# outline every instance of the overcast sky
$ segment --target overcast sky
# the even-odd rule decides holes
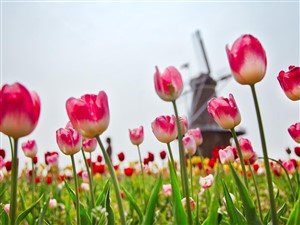
[[[130,143],[128,130],[143,125],[145,130],[145,140],[141,147],[142,155],[146,156],[148,151],[154,152],[158,158],[158,152],[167,147],[156,140],[151,130],[151,123],[158,115],[173,114],[172,104],[161,100],[155,93],[153,79],[156,64],[161,70],[170,65],[177,67],[181,72],[186,85],[184,89],[189,90],[189,80],[198,75],[200,71],[205,70],[193,34],[199,29],[202,34],[212,71],[212,76],[216,79],[230,71],[225,50],[226,43],[231,45],[240,35],[248,33],[258,38],[266,50],[268,63],[266,77],[256,86],[264,124],[269,155],[275,158],[286,158],[285,149],[297,146],[286,131],[289,126],[299,121],[299,103],[290,101],[283,93],[276,78],[280,70],[286,70],[289,65],[299,65],[299,2],[269,3],[257,2],[207,3],[203,2],[185,3],[160,3],[150,2],[146,3],[56,2],[17,2],[7,1],[1,3],[1,32],[2,47],[1,84],[19,82],[25,85],[28,89],[37,91],[41,100],[41,113],[37,128],[28,136],[21,139],[20,143],[32,138],[37,141],[40,158],[47,151],[59,150],[55,138],[56,129],[64,126],[68,120],[65,105],[66,100],[70,97],[79,97],[86,93],[97,93],[103,89],[108,95],[111,117],[111,121],[108,129],[101,137],[104,142],[109,135],[112,139],[113,154],[124,151],[127,159],[133,160],[138,159],[137,148]],[[258,155],[262,154],[258,129],[250,87],[237,84],[234,79],[230,79],[217,86],[217,95],[228,97],[229,92],[234,95],[242,116],[242,122],[240,126],[246,129],[245,137],[250,139]],[[179,111],[180,115],[187,115],[189,107],[188,103],[191,96],[187,95],[178,100]],[[1,148],[9,150],[8,137],[1,135]],[[70,160],[61,154],[61,164],[65,163],[70,164]],[[181,65],[188,62],[191,66],[188,70],[180,69]],[[21,162],[29,161],[20,153]],[[94,155],[101,153],[99,147]],[[174,156],[179,158],[175,151]]]

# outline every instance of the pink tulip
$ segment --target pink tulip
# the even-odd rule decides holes
[[[225,147],[227,148],[221,149],[220,149],[218,153],[219,153],[219,157],[222,164],[228,164],[232,162],[234,162],[234,157],[233,148],[230,146]]]
[[[101,134],[108,128],[110,116],[109,111],[108,101],[106,93],[104,91],[100,91],[98,95],[90,94],[83,95],[80,99],[73,98],[69,98],[66,103],[66,107],[68,116],[74,128],[84,137],[89,138],[93,138]]]
[[[254,155],[255,159],[256,159],[255,153],[253,149],[252,145],[249,139],[243,138],[239,138],[238,142],[243,156],[244,161],[250,160]]]
[[[7,214],[8,216],[10,213],[10,204],[5,204],[3,208],[4,210]]]
[[[264,78],[266,71],[267,63],[266,54],[264,49],[259,40],[251,35],[243,35],[237,39],[233,44],[232,48],[230,50],[228,45],[226,45],[226,50],[230,66],[235,79],[239,83],[244,85],[245,84],[251,85],[256,83],[260,81]]]
[[[177,99],[181,94],[183,89],[183,83],[181,75],[178,70],[174,67],[170,66],[165,69],[164,73],[160,73],[158,67],[155,67],[156,71],[154,75],[154,80],[155,88],[156,92],[161,99],[165,101],[173,101]]]
[[[82,182],[85,183],[89,183],[89,182],[88,172],[87,171],[83,171],[82,174]]]
[[[171,184],[164,184],[166,185],[162,185],[163,193],[166,197],[167,195],[167,197],[172,195],[172,188]]]
[[[288,173],[293,174],[296,170],[294,163],[290,160],[283,162],[282,164],[288,172]]]
[[[193,211],[194,210],[196,205],[195,202],[192,197],[189,197],[190,207],[191,210]],[[186,198],[183,198],[181,201],[183,205],[183,206],[186,210],[187,206],[187,202]]]
[[[57,205],[57,200],[55,199],[50,199],[49,202],[49,208],[51,209],[56,208],[58,204]]]
[[[285,93],[288,98],[294,101],[299,100],[300,100],[300,67],[290,66],[288,67],[289,71],[285,72],[284,71],[280,71],[278,76],[277,78],[279,82],[281,87]]]
[[[197,147],[196,143],[193,137],[194,136],[188,135],[187,135],[183,137],[182,141],[184,150],[187,155],[192,156],[196,153]]]
[[[4,175],[1,169],[0,171],[0,184],[4,179]]]
[[[19,138],[27,135],[31,133],[35,128],[37,124],[39,118],[40,112],[40,100],[37,93],[28,91],[24,86],[19,83],[15,83],[11,85],[5,84],[0,91],[0,112],[1,110],[0,119],[0,132],[14,138]]]
[[[61,128],[56,131],[56,140],[59,147],[62,152],[67,155],[71,155],[75,154],[80,151],[80,150],[82,146],[82,136],[73,128],[70,127],[65,129],[63,128]]]
[[[241,120],[241,117],[237,106],[234,98],[232,94],[229,94],[229,98],[220,97],[216,98],[212,98],[208,103],[207,109],[212,118],[214,119],[216,123],[224,129],[231,129],[235,127],[240,124]]]
[[[202,134],[200,128],[196,128],[194,129],[189,129],[187,132],[187,134],[193,136],[193,137],[195,141],[197,146],[199,146],[203,143],[203,139]]]
[[[298,143],[300,143],[300,122],[299,122],[297,123],[296,123],[292,125],[288,128],[288,131],[291,137]]]
[[[97,146],[97,139],[95,138],[89,139],[91,138],[85,138],[84,140],[83,138],[82,147],[85,152],[91,152],[95,151],[95,150]]]
[[[131,130],[129,128],[129,134],[130,140],[133,145],[139,145],[143,142],[144,138],[144,131],[143,126],[138,127],[140,128],[135,128]]]
[[[179,116],[179,120],[181,132],[182,135],[185,135],[188,129],[188,121],[186,117],[187,116]]]
[[[37,152],[37,146],[35,140],[29,140],[26,142],[22,143],[22,149],[25,155],[26,156],[30,158],[34,158],[36,156]]]
[[[200,184],[203,189],[207,189],[211,187],[213,183],[214,179],[213,175],[211,174],[207,175],[209,176],[204,177],[200,177],[199,182]]]
[[[175,140],[177,136],[177,131],[176,118],[173,114],[172,116],[167,115],[165,116],[160,116],[155,119],[152,123],[151,125],[152,129],[152,131],[157,139],[161,142],[164,143],[169,143]]]
[[[1,170],[5,165],[5,162],[2,156],[0,156],[0,172]]]

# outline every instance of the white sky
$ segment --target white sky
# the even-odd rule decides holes
[[[166,66],[173,65],[179,69],[183,63],[190,62],[190,70],[180,70],[186,83],[185,91],[189,89],[188,81],[204,69],[199,60],[199,51],[192,36],[197,29],[201,30],[212,71],[212,75],[215,79],[230,71],[225,51],[225,44],[231,44],[242,34],[249,33],[258,38],[266,50],[268,63],[267,75],[263,81],[256,86],[263,118],[269,155],[275,158],[286,158],[285,151],[286,147],[294,148],[296,145],[288,134],[287,127],[299,121],[299,103],[290,101],[281,90],[276,78],[280,70],[286,70],[289,65],[299,65],[299,2],[212,2],[201,2],[179,3],[174,2],[114,3],[89,2],[25,2],[1,1],[1,39],[2,43],[1,84],[19,82],[25,85],[28,89],[37,91],[41,99],[42,108],[38,125],[32,134],[20,140],[20,144],[28,139],[36,139],[38,145],[40,160],[44,160],[44,153],[48,151],[59,150],[55,140],[55,132],[59,127],[64,127],[68,119],[65,108],[65,102],[70,96],[79,97],[86,93],[97,93],[102,89],[108,94],[111,117],[109,128],[102,136],[104,143],[107,136],[112,137],[113,154],[124,151],[128,160],[138,159],[137,149],[129,141],[128,129],[143,125],[145,130],[145,140],[141,147],[142,155],[146,156],[148,151],[154,152],[157,158],[160,150],[167,149],[165,145],[158,142],[151,131],[151,123],[158,115],[173,114],[172,105],[159,99],[154,90],[153,77],[155,64],[163,71]],[[256,151],[261,155],[261,148],[254,106],[249,87],[237,84],[233,78],[218,87],[218,95],[228,96],[231,92],[235,97],[242,116],[241,126],[247,130],[245,137],[250,139]],[[188,96],[178,100],[180,114],[187,115]],[[2,134],[0,146],[9,152],[8,138]],[[70,164],[69,159],[61,154],[60,164]],[[21,151],[20,155],[21,162],[28,161]],[[100,153],[99,147],[94,155]],[[179,158],[175,151],[174,156]]]

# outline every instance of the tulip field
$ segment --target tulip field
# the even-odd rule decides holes
[[[183,89],[183,81],[180,72],[173,66],[169,66],[162,72],[155,66],[153,91],[174,110],[174,115],[159,115],[150,122],[153,134],[159,142],[165,144],[166,150],[162,150],[158,157],[149,151],[146,158],[141,158],[144,138],[144,125],[128,129],[128,137],[139,155],[139,160],[125,163],[126,155],[123,151],[117,154],[117,161],[112,161],[111,152],[105,148],[101,139],[110,122],[110,111],[108,97],[104,90],[94,94],[84,94],[80,97],[70,97],[66,102],[66,111],[69,119],[53,135],[60,151],[46,152],[43,159],[37,159],[37,140],[25,139],[38,125],[42,105],[38,93],[30,90],[19,82],[3,85],[0,92],[0,130],[4,138],[9,138],[10,148],[0,149],[0,224],[16,225],[21,224],[36,225],[47,224],[110,225],[114,224],[129,225],[174,225],[212,225],[216,224],[229,225],[249,224],[254,225],[276,225],[280,224],[295,225],[300,224],[300,149],[300,122],[296,121],[286,130],[295,142],[295,147],[287,150],[286,160],[269,158],[255,84],[261,81],[266,74],[267,60],[265,51],[259,40],[251,35],[241,35],[231,46],[227,45],[226,50],[233,77],[239,84],[250,87],[257,119],[262,151],[262,156],[254,151],[250,140],[242,136],[237,136],[235,129],[241,122],[241,115],[233,94],[210,99],[207,104],[207,111],[220,127],[231,132],[234,143],[228,146],[214,146],[211,159],[202,156],[202,145],[205,141],[202,136],[201,127],[190,129],[187,117],[179,114],[176,101],[181,96]],[[294,101],[296,105],[300,98],[300,67],[290,66],[287,71],[280,71],[277,78],[280,86],[287,97],[287,101]],[[61,153],[71,158],[71,165],[61,168],[59,162]],[[24,167],[19,166],[19,157],[22,153],[32,162]],[[173,151],[170,143],[178,145],[178,150]],[[74,156],[80,156],[81,169],[77,166],[79,163]],[[94,151],[98,145],[102,152]]]

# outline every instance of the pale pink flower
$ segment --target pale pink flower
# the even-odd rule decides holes
[[[179,116],[179,120],[181,132],[182,136],[184,136],[188,130],[188,121],[186,116]]]
[[[8,216],[10,213],[10,204],[5,204],[3,210],[4,208],[4,210],[7,214]]]
[[[172,188],[171,184],[166,184],[162,186],[163,192],[166,197],[167,195],[167,197],[172,195]]]
[[[183,146],[185,153],[186,154],[190,156],[192,156],[196,153],[197,147],[196,143],[193,137],[194,136],[189,135],[185,135],[187,136],[184,136],[182,140]]]
[[[232,129],[238,125],[239,125],[241,121],[241,117],[237,106],[234,98],[232,94],[229,94],[229,98],[220,97],[216,98],[212,98],[208,103],[207,109],[212,118],[213,118],[218,125],[224,129]]]
[[[261,44],[258,39],[251,35],[247,34],[240,37],[235,41],[230,50],[229,45],[226,45],[226,49],[227,55],[232,72],[236,81],[241,84],[245,85],[246,84],[251,85],[256,83],[260,81],[264,78],[266,72],[267,62],[265,50]]]
[[[200,128],[196,128],[194,129],[189,129],[187,132],[187,134],[193,136],[193,137],[195,141],[197,146],[199,146],[203,143],[203,139],[202,134]]]
[[[176,118],[174,115],[168,116],[170,115],[166,115],[164,116],[160,116],[158,117],[151,123],[152,131],[157,139],[161,142],[164,143],[169,143],[175,140],[177,136],[177,131]]]
[[[139,145],[143,142],[144,138],[144,131],[143,126],[138,127],[140,128],[129,129],[129,134],[130,140],[133,145]]]
[[[241,138],[243,137],[239,138],[238,142],[243,156],[244,161],[250,160],[254,155],[255,157],[255,153],[254,151],[251,143],[249,139],[245,138]]]
[[[82,174],[82,178],[84,183],[89,183],[88,171],[87,173],[87,171],[83,171]]]
[[[91,138],[84,138],[82,144],[82,149],[86,152],[91,152],[95,151],[95,150],[97,146],[97,139],[95,138],[89,139]]]
[[[85,182],[81,183],[81,189],[85,191],[89,191],[90,189],[90,185],[87,183],[83,183]]]
[[[110,117],[107,94],[103,91],[99,91],[98,95],[91,94],[87,94],[78,99],[72,97],[67,100],[66,105],[67,113],[70,120],[73,126],[83,137],[88,138],[93,138],[101,134],[108,128]]]
[[[0,156],[0,169],[1,169],[5,166],[5,162],[2,156]]]
[[[156,71],[154,75],[154,80],[155,90],[158,95],[162,100],[167,101],[173,101],[177,99],[181,94],[183,89],[183,83],[181,75],[177,69],[175,67],[171,66],[167,67],[163,73],[160,73],[160,72],[157,66],[155,67]]]
[[[232,162],[234,162],[234,157],[233,148],[231,146],[227,146],[226,148],[219,150],[219,157],[222,164],[228,164]]]
[[[56,208],[58,204],[56,199],[53,199],[53,198],[49,200],[49,208],[51,209]]]
[[[191,210],[193,211],[194,210],[196,205],[195,202],[192,197],[189,197],[190,207]],[[186,210],[187,206],[187,202],[186,198],[183,198],[181,201],[183,205],[183,206]]]
[[[18,138],[23,137],[31,133],[35,128],[37,124],[39,118],[40,112],[40,106],[41,106],[39,97],[36,92],[31,92],[26,89],[21,83],[15,83],[11,85],[6,84],[1,88],[0,93],[0,106],[1,110],[0,119],[0,132],[14,138]]]
[[[294,101],[299,100],[300,100],[300,67],[290,66],[289,67],[287,72],[281,71],[280,72],[277,78],[279,82],[281,87],[288,98]]]
[[[26,142],[22,143],[22,149],[25,155],[26,156],[30,158],[34,158],[36,156],[37,152],[37,145],[35,140],[29,140]]]
[[[199,182],[201,186],[203,189],[207,189],[211,187],[214,181],[214,176],[211,174],[207,175],[209,176],[204,177],[200,177]]]
[[[285,160],[282,164],[288,172],[288,173],[293,174],[296,170],[294,163],[290,160],[286,161]]]

